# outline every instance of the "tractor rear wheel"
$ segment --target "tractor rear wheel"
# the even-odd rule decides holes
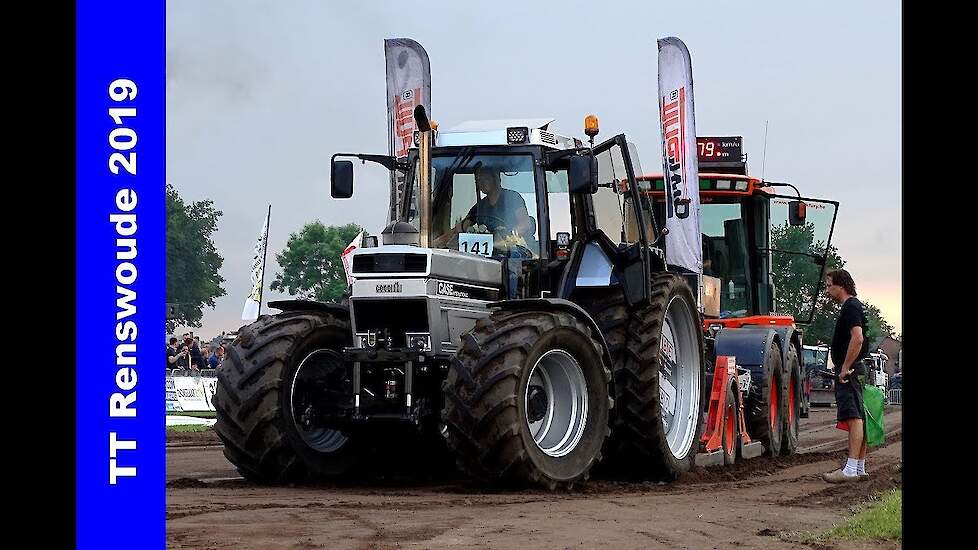
[[[633,313],[629,322],[625,356],[621,364],[615,366],[616,416],[611,434],[617,466],[631,476],[673,480],[693,467],[703,426],[702,415],[706,395],[705,382],[704,339],[692,291],[683,278],[672,273],[659,273],[652,278],[652,305]]]
[[[796,347],[789,343],[789,347],[785,369],[787,380],[784,423],[783,427],[781,455],[787,455],[794,454],[798,447],[803,395],[801,369]]]
[[[780,349],[777,342],[772,341],[765,355],[763,374],[751,390],[749,402],[745,408],[748,410],[747,423],[750,436],[754,439],[761,441],[765,448],[765,455],[776,456],[780,454],[782,446],[782,436],[785,410],[782,362],[781,358]]]

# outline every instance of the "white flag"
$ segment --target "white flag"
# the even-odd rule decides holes
[[[262,229],[255,246],[251,269],[251,291],[245,302],[242,314],[242,320],[252,321],[257,319],[259,315],[263,289],[263,275],[267,245],[267,240],[271,206],[269,205],[268,212]]]
[[[658,81],[664,182],[666,194],[666,226],[670,232],[665,236],[667,264],[684,268],[696,273],[702,273],[702,241],[699,216],[700,205],[697,149],[694,114],[693,82],[690,56],[685,44],[678,38],[671,37],[658,40]]]
[[[358,248],[362,246],[362,238],[365,231],[361,231],[351,242],[346,248],[341,255],[341,259],[347,279],[348,285],[353,283],[351,259],[351,253]]]

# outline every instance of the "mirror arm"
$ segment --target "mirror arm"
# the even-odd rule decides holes
[[[544,153],[543,166],[545,169],[550,167],[557,161],[566,157],[577,155],[584,153],[590,153],[590,149],[586,147],[576,148],[552,151],[548,151]]]
[[[762,179],[761,184],[762,187],[766,186],[773,187],[790,187],[795,190],[799,200],[803,199],[802,198],[800,192],[795,186],[789,183],[763,181]]]
[[[388,155],[362,154],[350,153],[336,153],[331,158],[331,162],[338,157],[351,157],[356,158],[364,162],[372,162],[380,164],[389,170],[396,170],[394,169],[405,170],[409,167],[406,160],[400,160]]]

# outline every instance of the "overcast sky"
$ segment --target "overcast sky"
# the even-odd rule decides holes
[[[901,15],[895,2],[707,2],[701,3],[493,2],[282,2],[169,0],[167,4],[167,178],[187,201],[211,198],[223,213],[214,241],[224,259],[225,296],[205,312],[200,333],[206,338],[239,328],[242,305],[248,292],[251,253],[268,203],[272,206],[265,299],[283,296],[266,288],[279,268],[273,257],[304,223],[318,219],[327,224],[359,223],[375,234],[383,227],[388,200],[387,173],[383,168],[357,165],[357,189],[353,200],[333,202],[328,193],[329,156],[336,152],[387,153],[384,38],[406,37],[418,40],[430,55],[433,118],[446,128],[470,119],[553,117],[558,133],[583,137],[583,116],[597,113],[604,138],[623,132],[638,148],[645,172],[662,171],[656,104],[656,38],[678,36],[689,46],[693,67],[698,135],[742,135],[751,173],[761,174],[765,120],[769,128],[764,174],[768,180],[793,182],[806,196],[835,199],[841,202],[834,240],[857,284],[860,298],[879,306],[891,325],[901,328],[901,122]]]

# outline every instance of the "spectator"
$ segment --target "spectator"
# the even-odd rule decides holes
[[[181,365],[191,370],[199,371],[201,367],[205,364],[199,347],[194,340],[192,333],[183,333],[183,342],[179,350],[184,353],[187,360],[185,364],[181,359]]]
[[[198,371],[202,368],[206,368],[206,358],[201,350],[200,337],[191,333],[193,340],[193,344],[191,348],[191,356],[192,368]]]
[[[186,356],[178,348],[178,339],[175,337],[170,337],[169,344],[167,347],[167,369],[181,368],[180,361]]]
[[[215,351],[214,355],[211,356],[209,362],[209,366],[214,369],[218,369],[222,365],[225,352],[224,346],[218,346]]]
[[[864,433],[865,412],[863,398],[863,389],[865,374],[863,359],[868,356],[869,343],[865,336],[867,321],[863,305],[856,297],[856,286],[849,273],[842,269],[829,272],[826,277],[826,292],[832,300],[842,306],[837,321],[831,346],[831,358],[837,369],[835,387],[838,427],[848,431],[849,447],[848,459],[844,467],[822,476],[829,483],[857,481],[868,477],[865,471],[865,458],[867,449]]]

